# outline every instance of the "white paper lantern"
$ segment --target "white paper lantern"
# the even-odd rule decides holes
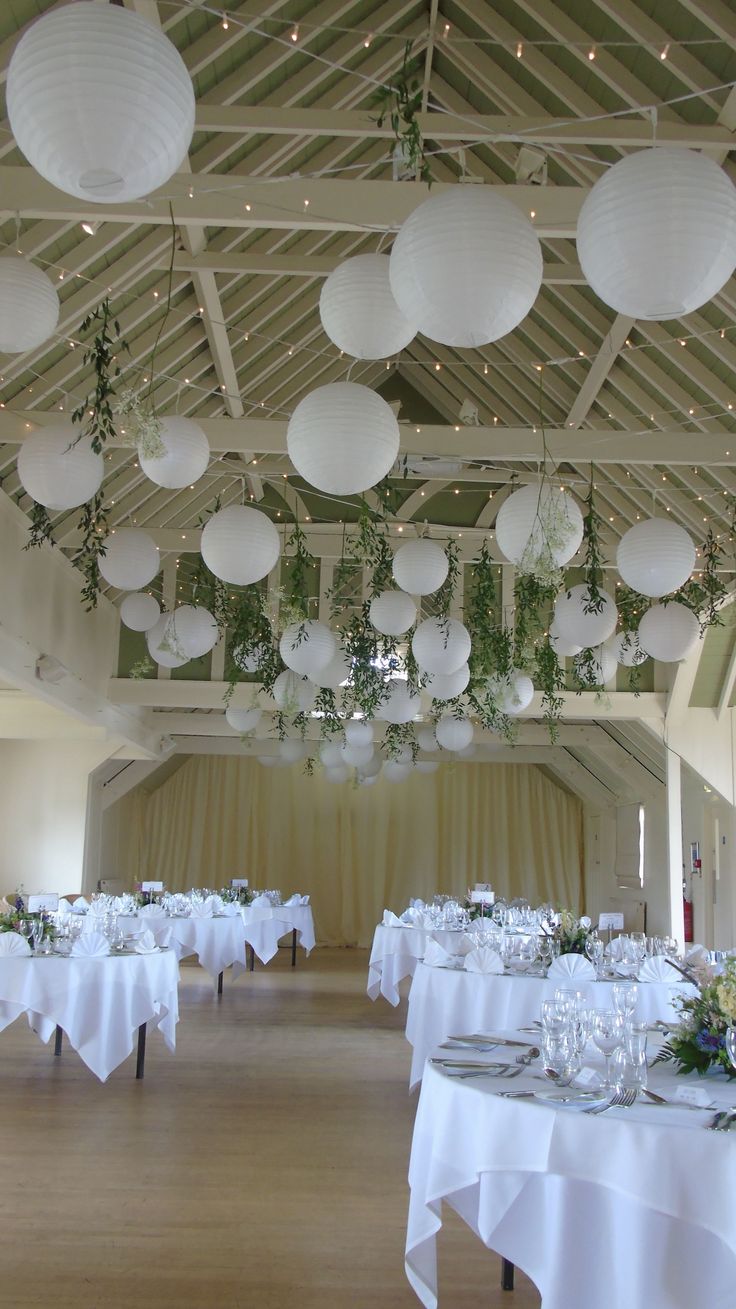
[[[411,745],[407,743],[395,749],[391,757],[398,762],[404,764],[413,764],[413,753]]]
[[[322,325],[329,339],[347,355],[360,359],[384,359],[403,350],[416,335],[416,327],[404,317],[394,299],[389,282],[389,255],[363,254],[344,260],[326,279],[320,296],[319,307]]]
[[[599,612],[585,612],[585,606],[590,602],[587,586],[580,584],[560,593],[555,601],[554,618],[555,628],[563,639],[579,644],[581,648],[593,647],[604,642],[614,631],[617,623],[618,613],[614,600],[607,592],[600,590],[602,606]]]
[[[514,671],[509,678],[503,699],[503,711],[507,714],[512,716],[522,713],[531,703],[534,693],[534,687],[532,681],[526,674]]]
[[[351,664],[342,646],[338,645],[332,658],[325,668],[314,673],[312,679],[315,685],[325,689],[336,690],[348,681],[351,673]]]
[[[269,647],[262,643],[248,650],[243,646],[235,647],[232,651],[233,662],[244,672],[252,674],[256,672],[268,654]]]
[[[280,641],[279,650],[284,663],[295,672],[311,677],[327,667],[335,655],[337,647],[334,635],[326,625],[316,620],[305,620],[290,624],[285,630]]]
[[[306,758],[308,751],[308,746],[300,739],[288,738],[279,742],[279,754],[286,764],[294,764]]]
[[[405,781],[409,777],[413,770],[413,766],[411,764],[399,762],[390,758],[384,763],[382,772],[386,780],[393,783]]]
[[[201,538],[201,551],[205,564],[216,577],[231,584],[248,585],[260,580],[271,572],[280,555],[280,539],[276,528],[264,513],[246,506],[230,505],[214,513],[203,528]]]
[[[377,781],[377,775],[365,774],[361,772],[357,776],[357,782],[360,787],[369,787],[375,785]]]
[[[396,636],[404,635],[414,625],[417,615],[417,608],[410,595],[402,590],[387,590],[374,597],[370,603],[369,614],[372,625],[382,634]]]
[[[171,616],[170,629],[175,635],[176,645],[188,659],[200,658],[213,649],[219,638],[218,626],[210,612],[202,606],[183,605],[176,608]]]
[[[336,767],[342,764],[342,742],[338,739],[336,740],[327,740],[322,742],[319,749],[320,760],[326,768]]]
[[[99,568],[101,576],[111,585],[121,590],[135,590],[147,585],[159,573],[160,559],[158,546],[148,533],[138,528],[117,528],[105,540],[105,553],[99,556]]]
[[[411,694],[405,682],[398,680],[394,680],[389,683],[386,697],[380,707],[380,716],[386,721],[393,724],[401,724],[409,722],[420,712],[420,696]]]
[[[40,504],[53,511],[64,511],[76,508],[94,497],[102,484],[104,466],[101,454],[94,453],[88,438],[77,439],[80,433],[69,423],[60,423],[41,428],[27,436],[20,448],[17,461],[18,476],[27,494]]]
[[[623,581],[634,590],[648,597],[661,597],[677,590],[689,579],[696,562],[696,549],[687,531],[676,523],[666,519],[652,518],[637,523],[626,532],[618,544],[616,562]]]
[[[296,471],[311,485],[328,494],[345,495],[362,493],[372,487],[389,473],[399,453],[399,429],[397,419],[389,405],[376,391],[356,383],[340,382],[321,386],[304,397],[295,408],[287,428],[287,449]]]
[[[583,517],[577,503],[569,493],[546,483],[527,485],[512,493],[504,502],[498,512],[495,525],[496,542],[503,555],[511,562],[522,566],[523,571],[531,572],[540,561],[549,562],[558,567],[570,561],[579,549],[583,535]]]
[[[178,416],[161,419],[160,440],[166,448],[166,453],[155,457],[148,457],[138,449],[140,466],[146,476],[157,485],[169,489],[179,489],[196,483],[204,474],[208,466],[210,453],[209,442],[201,426],[192,420]]]
[[[164,612],[153,627],[146,634],[146,640],[149,653],[152,659],[162,667],[177,668],[188,662],[186,655],[180,650],[170,629],[171,613]]]
[[[138,199],[164,184],[178,169],[187,154],[194,126],[194,94],[191,80],[181,56],[166,36],[143,17],[116,5],[77,3],[48,12],[25,31],[11,58],[7,78],[7,110],[13,135],[22,153],[39,174],[62,192],[86,200],[109,203]]]
[[[278,707],[283,710],[294,714],[302,712],[307,713],[313,708],[315,700],[315,686],[310,680],[297,674],[288,668],[278,675],[273,685],[272,696]]]
[[[419,773],[427,775],[438,771],[439,767],[439,763],[435,761],[418,760],[415,766],[415,770]]]
[[[346,742],[341,751],[342,761],[348,765],[358,768],[362,768],[369,764],[373,757],[374,752],[372,744],[366,745],[353,745]]]
[[[228,704],[225,715],[228,725],[241,735],[254,731],[260,723],[262,716],[262,712],[258,707],[246,708],[240,708]]]
[[[414,210],[400,228],[390,256],[390,285],[401,312],[426,336],[447,346],[478,347],[495,341],[514,330],[531,310],[541,287],[543,264],[540,243],[528,218],[494,187],[458,186],[431,196]]]
[[[144,593],[135,593],[125,597],[120,606],[120,619],[132,631],[145,632],[154,626],[160,615],[160,606],[154,597]]]
[[[453,699],[460,695],[467,687],[470,677],[470,670],[466,661],[454,672],[450,674],[434,673],[429,675],[424,682],[424,688],[436,701],[444,701]]]
[[[345,737],[348,744],[358,746],[365,746],[372,745],[374,737],[373,723],[364,719],[353,719],[345,723]]]
[[[417,664],[422,670],[432,673],[453,674],[467,661],[471,648],[471,638],[465,626],[456,619],[434,617],[425,620],[418,625],[412,639],[412,651]]]
[[[452,715],[446,715],[439,720],[436,726],[436,737],[440,746],[449,751],[461,751],[471,744],[474,734],[473,722],[466,718],[459,718]]]
[[[590,688],[605,686],[615,678],[618,665],[615,657],[606,644],[593,648],[593,658],[589,661],[583,661],[579,655],[574,659],[574,668],[577,676],[581,683]]]
[[[633,631],[616,634],[605,643],[605,648],[609,650],[618,663],[625,667],[635,667],[641,665],[648,657],[646,652],[641,647],[639,640],[638,633]]]
[[[550,625],[549,634],[549,642],[555,653],[559,659],[577,655],[583,647],[576,643],[569,641],[557,631],[554,622]]]
[[[430,753],[435,752],[439,749],[434,730],[428,726],[417,729],[417,740],[420,750]]]
[[[411,595],[424,595],[433,593],[443,584],[447,576],[449,567],[447,556],[443,548],[436,542],[428,538],[405,542],[395,553],[392,567],[394,579],[401,589]]]
[[[639,625],[638,634],[641,647],[651,657],[664,662],[675,662],[684,659],[696,645],[700,635],[700,629],[697,617],[690,609],[678,602],[672,602],[666,605],[655,605],[644,614]]]
[[[281,765],[282,762],[278,755],[268,755],[264,756],[258,756],[258,763],[265,768],[275,768]]]
[[[349,779],[350,771],[347,766],[343,764],[338,765],[325,768],[324,776],[327,781],[331,783],[343,783]]]
[[[366,763],[361,766],[360,771],[361,780],[367,778],[375,780],[380,773],[384,762],[379,752],[374,752],[372,758]]]
[[[60,309],[58,294],[52,282],[45,273],[23,257],[4,254],[0,259],[0,350],[4,353],[20,353],[38,348],[51,337],[57,326]]]
[[[650,320],[677,319],[698,309],[721,290],[736,267],[736,192],[726,172],[704,154],[689,149],[655,148],[627,155],[599,177],[582,206],[577,225],[577,254],[587,281],[604,303],[623,315]]]

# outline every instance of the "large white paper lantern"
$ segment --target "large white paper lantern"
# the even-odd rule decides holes
[[[335,766],[325,767],[324,776],[328,782],[337,784],[346,782],[350,775],[350,770],[345,764],[341,763]]]
[[[285,630],[281,638],[279,648],[281,656],[287,667],[302,675],[311,677],[327,667],[335,655],[337,647],[334,635],[326,625],[317,620],[307,620],[291,623]]]
[[[154,597],[146,593],[135,593],[125,597],[120,606],[120,619],[132,631],[145,632],[154,626],[160,615],[160,606]]]
[[[441,587],[447,577],[449,566],[447,556],[441,545],[427,537],[404,543],[395,553],[392,567],[394,579],[401,590],[411,595],[424,595],[433,593]]]
[[[193,135],[195,102],[191,78],[178,51],[161,30],[131,10],[109,4],[77,3],[49,11],[29,27],[14,50],[8,70],[6,99],[10,125],[18,147],[39,174],[65,194],[108,204],[140,198],[164,184],[183,162]]]
[[[457,670],[450,674],[434,673],[429,675],[425,681],[423,689],[429,693],[434,700],[443,701],[454,699],[466,689],[470,679],[470,670],[466,661]]]
[[[530,573],[540,561],[550,561],[557,567],[564,565],[575,555],[581,544],[583,535],[583,517],[577,503],[568,492],[545,483],[527,485],[512,493],[504,502],[498,512],[495,525],[496,542],[505,558]]]
[[[149,457],[138,450],[140,466],[147,477],[156,484],[166,489],[177,489],[194,484],[202,477],[209,463],[210,450],[207,437],[199,424],[187,418],[175,417],[161,419],[160,439],[167,452],[159,456]]]
[[[20,448],[17,461],[17,472],[24,489],[36,502],[53,511],[64,511],[74,509],[92,499],[100,488],[104,471],[102,455],[94,453],[88,438],[78,439],[79,433],[70,423],[60,423],[41,428],[27,436]]]
[[[246,506],[230,505],[212,514],[202,531],[201,551],[205,564],[216,577],[232,584],[249,585],[268,575],[277,562],[280,552],[280,539],[277,530],[269,518],[260,511]]]
[[[326,740],[321,743],[319,750],[320,759],[323,765],[327,768],[336,767],[342,765],[342,743],[339,738],[336,740]]]
[[[445,192],[434,194],[411,213],[400,229],[390,255],[390,284],[399,309],[426,336],[447,346],[478,347],[495,341],[514,330],[531,310],[541,287],[543,264],[540,243],[527,216],[492,186],[454,186]]]
[[[605,643],[605,648],[609,650],[618,663],[625,667],[635,667],[641,665],[648,657],[646,651],[642,650],[637,631],[630,631],[616,634]]]
[[[147,648],[152,659],[162,667],[175,668],[181,667],[188,662],[187,656],[181,651],[176,642],[175,633],[171,631],[170,624],[171,614],[164,611],[153,627],[146,634]]]
[[[602,606],[599,612],[586,612],[585,607],[589,602],[588,588],[582,584],[560,593],[556,599],[554,613],[554,622],[556,630],[563,639],[579,644],[581,648],[593,647],[602,643],[614,632],[619,614],[613,599],[605,590],[600,591]]]
[[[291,738],[287,738],[279,742],[279,754],[286,764],[294,764],[306,758],[308,751],[308,747],[301,739]]]
[[[374,751],[372,744],[364,745],[358,745],[347,743],[342,747],[341,754],[343,762],[350,766],[363,769],[362,768],[369,764],[373,757]]]
[[[590,688],[605,686],[615,678],[618,666],[617,661],[611,650],[605,644],[592,649],[593,658],[589,661],[583,661],[579,655],[574,660],[575,673],[582,684]]]
[[[413,765],[409,763],[405,763],[392,759],[388,759],[383,765],[383,775],[387,781],[394,783],[404,781],[409,777],[413,770]]]
[[[425,774],[435,773],[439,768],[439,764],[437,761],[419,760],[415,765],[415,769],[418,773]]]
[[[416,326],[405,318],[394,299],[389,282],[389,255],[363,254],[344,260],[326,279],[320,296],[319,307],[322,325],[329,339],[346,354],[359,359],[384,359],[403,350],[416,335]]]
[[[141,528],[116,528],[105,540],[105,552],[99,556],[99,570],[101,575],[110,585],[122,590],[136,590],[148,584],[159,573],[160,563],[159,549],[152,537]]]
[[[60,304],[56,289],[47,275],[23,257],[12,255],[5,255],[0,258],[0,351],[4,353],[20,353],[38,348],[52,336],[58,323]]]
[[[577,655],[583,647],[577,643],[568,640],[558,632],[553,621],[550,626],[549,633],[549,642],[558,659]]]
[[[440,718],[436,726],[436,735],[439,745],[446,750],[456,752],[464,749],[471,744],[474,734],[473,724],[469,719],[447,715]]]
[[[389,683],[387,695],[380,707],[380,717],[391,724],[401,724],[409,722],[419,713],[421,703],[419,695],[412,695],[406,683],[400,680],[394,680]]]
[[[434,617],[425,620],[418,625],[412,639],[412,652],[419,667],[424,671],[432,673],[451,674],[457,671],[467,661],[471,648],[471,638],[465,626],[457,620],[449,617]]]
[[[228,704],[225,715],[228,725],[241,735],[254,731],[260,723],[262,716],[262,710],[256,707],[248,708],[241,708]]]
[[[394,636],[404,635],[415,623],[417,615],[417,608],[410,595],[402,590],[386,590],[374,597],[370,602],[369,613],[371,624],[382,634]]]
[[[346,742],[351,745],[360,746],[372,746],[374,735],[373,723],[364,719],[353,719],[345,723],[345,729],[344,729]]]
[[[651,320],[677,319],[696,310],[720,292],[736,267],[736,192],[726,172],[704,154],[682,148],[654,148],[627,155],[602,175],[593,187],[581,208],[577,229],[577,252],[585,277],[598,296],[619,314]]]
[[[673,662],[683,660],[696,645],[700,634],[699,622],[696,616],[689,608],[678,602],[672,602],[665,605],[654,605],[643,616],[639,625],[638,634],[641,647],[651,657],[664,662]]]
[[[287,449],[295,469],[312,486],[331,495],[357,494],[368,490],[388,474],[399,453],[399,426],[393,410],[379,394],[368,387],[347,381],[320,386],[303,398],[295,408],[287,426]]]
[[[177,646],[189,659],[200,658],[213,649],[219,638],[219,630],[214,618],[210,612],[203,606],[183,605],[176,608],[171,616],[170,629],[174,633]]]
[[[375,780],[380,773],[384,762],[382,757],[379,752],[374,752],[372,758],[366,763],[361,766],[359,770],[361,781],[365,779]]]
[[[417,730],[417,740],[420,750],[430,753],[438,751],[438,743],[433,729],[427,725]]]
[[[342,646],[338,645],[330,662],[322,669],[314,673],[312,677],[314,684],[318,687],[331,690],[336,690],[348,681],[351,673],[351,663]]]
[[[310,680],[297,674],[291,670],[286,669],[276,677],[272,691],[272,696],[278,707],[284,711],[294,713],[307,713],[313,708],[315,700],[315,686]]]
[[[661,597],[677,590],[689,579],[696,562],[696,548],[686,530],[670,519],[652,518],[637,523],[624,534],[617,547],[616,563],[623,581],[634,590],[648,597]]]

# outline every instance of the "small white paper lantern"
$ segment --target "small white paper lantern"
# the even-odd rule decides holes
[[[428,538],[405,542],[395,553],[392,567],[394,579],[401,589],[411,595],[424,595],[433,593],[441,587],[447,577],[449,566],[447,556],[443,548],[436,542]]]
[[[617,633],[605,643],[605,648],[609,650],[618,663],[625,667],[635,667],[641,665],[648,657],[646,652],[641,647],[637,631]]]
[[[8,71],[6,100],[9,120],[17,145],[37,172],[65,194],[105,204],[136,199],[160,187],[176,172],[187,154],[194,127],[194,95],[191,79],[181,56],[162,31],[139,15],[116,5],[78,3],[49,11],[29,27],[14,50]]]
[[[23,257],[4,254],[0,259],[0,351],[7,353],[20,353],[38,348],[52,336],[58,324],[60,304],[56,289],[47,275]]]
[[[146,640],[149,653],[152,659],[162,667],[177,668],[188,662],[186,655],[180,650],[170,629],[171,613],[163,612],[156,623],[146,634]]]
[[[264,644],[258,644],[248,651],[241,645],[232,650],[232,660],[242,671],[252,674],[256,672],[268,653],[268,647]]]
[[[319,387],[303,398],[295,408],[287,428],[287,449],[295,469],[309,484],[326,493],[336,495],[359,494],[371,488],[389,473],[399,453],[399,429],[397,419],[389,405],[376,391],[356,383],[340,382]]]
[[[154,597],[144,593],[135,593],[125,597],[120,606],[120,619],[132,631],[145,632],[154,626],[160,615],[160,606]]]
[[[335,655],[337,647],[334,635],[326,625],[317,620],[310,619],[290,624],[285,630],[280,641],[279,650],[284,663],[295,672],[311,677],[326,668]]]
[[[370,787],[376,784],[377,780],[377,775],[367,775],[361,772],[357,776],[357,782],[360,787]]]
[[[390,284],[395,299],[404,316],[430,339],[449,346],[476,347],[488,344],[514,330],[531,310],[541,287],[543,264],[540,243],[528,218],[494,187],[455,186],[429,197],[412,212],[400,229],[390,255]]]
[[[576,643],[569,641],[557,631],[554,622],[550,625],[549,634],[549,643],[557,655],[558,659],[577,655],[583,647]]]
[[[386,780],[392,783],[403,782],[409,777],[413,770],[412,764],[404,763],[392,759],[388,759],[383,765],[382,773]]]
[[[569,493],[545,483],[527,485],[512,493],[504,502],[498,512],[495,525],[496,542],[503,555],[511,562],[521,566],[524,571],[531,572],[541,560],[559,567],[570,561],[579,549],[583,535],[583,517],[577,503]]]
[[[341,752],[342,760],[347,765],[362,769],[369,764],[373,757],[374,751],[372,745],[353,745],[346,743],[342,748]]]
[[[582,648],[592,647],[602,643],[612,635],[617,624],[618,612],[613,598],[603,590],[599,591],[603,606],[599,612],[585,612],[585,607],[589,602],[588,588],[582,584],[560,593],[556,599],[554,613],[554,622],[556,630],[563,639],[576,643]]]
[[[339,738],[336,740],[328,740],[322,742],[319,749],[319,753],[321,761],[326,768],[339,767],[342,763],[342,744]]]
[[[228,704],[225,715],[228,725],[241,735],[254,731],[260,723],[262,716],[262,712],[258,707],[246,708],[240,708]]]
[[[380,716],[386,721],[393,724],[401,724],[409,722],[420,712],[420,696],[411,694],[406,683],[400,680],[389,681],[387,695],[380,707]]]
[[[219,638],[219,630],[211,613],[203,606],[183,605],[175,609],[170,620],[170,631],[175,634],[176,645],[189,660],[199,658],[213,649]]]
[[[372,745],[374,737],[373,723],[364,719],[353,719],[345,723],[345,736],[347,744],[358,746],[365,746]]]
[[[282,762],[278,755],[274,755],[258,756],[258,763],[265,768],[275,768],[280,766]]]
[[[338,784],[347,781],[350,775],[350,770],[346,765],[341,763],[335,766],[325,768],[324,775],[325,779],[329,782]]]
[[[457,671],[468,659],[471,648],[471,637],[463,624],[454,618],[442,618],[434,617],[425,620],[418,625],[412,639],[412,651],[417,664],[422,670],[432,673],[451,674]]]
[[[439,748],[434,729],[428,726],[422,726],[417,731],[417,740],[420,750],[429,753],[436,752]]]
[[[705,154],[682,148],[654,148],[627,155],[599,177],[583,204],[577,225],[577,252],[586,280],[604,303],[623,315],[650,320],[678,319],[694,311],[718,294],[736,267],[736,194],[727,173]]]
[[[638,634],[641,647],[651,657],[664,662],[675,662],[684,659],[696,645],[700,635],[700,629],[697,617],[690,609],[678,602],[672,602],[665,605],[654,605],[643,616],[639,625]]]
[[[313,673],[312,680],[316,686],[325,689],[336,690],[348,681],[351,673],[351,663],[342,646],[337,644],[335,653],[329,663],[323,669]]]
[[[435,773],[439,768],[439,763],[435,761],[419,760],[415,765],[415,770],[419,773],[427,775],[428,774]]]
[[[93,452],[88,438],[78,439],[78,431],[69,423],[60,423],[41,428],[26,437],[19,451],[17,462],[18,476],[27,494],[40,504],[53,511],[64,511],[76,508],[95,496],[102,483],[104,468],[102,456]]]
[[[534,693],[534,687],[532,681],[527,675],[515,671],[510,676],[503,698],[503,711],[507,714],[512,716],[522,713],[531,703]]]
[[[214,513],[203,528],[201,538],[201,551],[205,564],[216,577],[231,584],[248,585],[260,580],[271,572],[280,555],[280,538],[277,530],[269,518],[260,511],[246,506],[230,505]]]
[[[634,590],[648,597],[661,597],[679,589],[689,578],[696,563],[696,548],[687,531],[676,523],[665,519],[653,518],[636,523],[626,532],[618,544],[616,562],[623,581]]]
[[[473,722],[466,718],[459,718],[452,715],[447,715],[440,718],[436,726],[436,735],[439,745],[446,750],[456,752],[464,749],[471,744],[474,734]]]
[[[146,476],[157,485],[169,489],[179,489],[194,484],[202,477],[208,466],[210,453],[209,442],[203,430],[199,424],[187,418],[177,416],[162,419],[160,437],[162,443],[166,448],[166,454],[150,458],[138,450],[140,466]]]
[[[467,687],[470,677],[470,670],[466,661],[454,672],[449,674],[435,673],[429,675],[424,682],[424,688],[436,701],[444,701],[453,699],[460,695]]]
[[[105,553],[99,556],[99,568],[101,576],[111,585],[121,590],[135,590],[149,584],[160,570],[160,558],[158,546],[148,533],[138,528],[117,528],[105,540]]]
[[[323,286],[319,303],[320,316],[325,333],[334,344],[347,355],[360,359],[384,359],[403,350],[416,335],[416,327],[404,317],[394,299],[389,282],[389,255],[363,254],[345,260],[329,274]]]
[[[387,590],[374,597],[370,603],[369,614],[372,625],[382,634],[396,636],[404,635],[414,625],[417,615],[417,608],[410,595],[402,590]]]
[[[273,685],[272,696],[278,707],[283,710],[294,714],[302,712],[307,713],[313,708],[315,700],[315,687],[310,680],[297,674],[291,670],[287,669],[277,676]]]
[[[398,747],[394,752],[391,757],[401,764],[413,764],[413,752],[410,744],[405,744]]]
[[[574,660],[575,673],[582,684],[591,688],[604,686],[615,678],[618,665],[615,657],[606,644],[593,648],[593,659],[589,662],[582,661],[579,655]]]
[[[279,754],[286,764],[294,764],[306,758],[308,751],[308,747],[302,740],[294,738],[288,738],[279,742]]]
[[[366,763],[362,765],[359,771],[362,780],[368,778],[375,780],[380,773],[384,762],[381,756],[378,752],[374,752],[372,758]]]

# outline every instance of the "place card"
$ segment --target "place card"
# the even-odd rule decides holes
[[[159,892],[163,891],[164,887],[163,881],[142,881],[140,885],[142,892]]]
[[[232,878],[230,884],[233,889],[245,888],[249,888],[249,880],[246,878]]]
[[[614,930],[623,931],[624,927],[624,916],[623,912],[608,912],[599,914],[598,927],[599,930]]]
[[[470,894],[471,903],[476,904],[493,904],[495,900],[495,896],[493,892],[489,890],[473,890]]]
[[[681,1103],[697,1107],[709,1108],[711,1104],[711,1095],[701,1087],[693,1086],[680,1086],[675,1089],[673,1098]]]
[[[588,1067],[583,1067],[576,1075],[574,1081],[576,1086],[587,1088],[600,1085],[600,1075],[595,1069]]]
[[[58,911],[59,901],[59,893],[47,893],[45,894],[36,894],[28,896],[28,912],[32,913],[49,912],[54,913]]]

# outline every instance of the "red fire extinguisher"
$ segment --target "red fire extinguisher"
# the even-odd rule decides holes
[[[692,943],[694,938],[693,935],[693,903],[683,896],[684,933],[686,943]]]

